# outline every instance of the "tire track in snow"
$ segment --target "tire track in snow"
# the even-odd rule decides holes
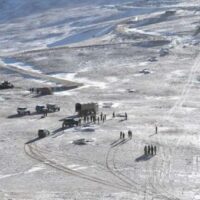
[[[35,160],[42,163],[55,169],[63,172],[64,173],[72,175],[79,178],[87,180],[92,182],[97,183],[117,189],[121,189],[121,190],[129,192],[134,193],[133,191],[125,187],[124,186],[124,185],[113,183],[109,181],[95,177],[91,175],[88,175],[84,173],[73,170],[58,163],[54,161],[50,160],[42,154],[43,153],[39,151],[30,144],[25,144],[24,147],[24,151],[26,154],[26,155]]]
[[[193,84],[193,80],[196,72],[198,71],[200,64],[200,56],[199,54],[196,58],[194,63],[190,71],[188,79],[185,85],[184,86],[179,99],[174,105],[168,112],[167,117],[166,115],[168,122],[170,119],[176,111],[177,109],[181,108],[186,99],[187,98],[191,88]],[[164,150],[165,154],[164,155],[162,154],[164,161],[169,163],[171,162],[172,158],[173,157],[168,155],[171,153],[166,153]],[[169,177],[170,175],[170,171],[169,167],[164,167],[166,176]],[[176,142],[176,146],[178,146],[180,144],[181,140],[181,138],[178,138]],[[170,145],[166,139],[165,141],[165,143],[171,150]],[[159,135],[159,144],[161,141],[161,139]],[[175,189],[171,188],[172,191],[171,192],[175,191],[173,190]],[[167,161],[166,161],[166,157],[169,160]],[[180,197],[177,197],[177,199],[180,199]],[[172,166],[170,164],[168,165]],[[172,155],[172,153],[170,154]],[[159,181],[159,178],[158,179]]]

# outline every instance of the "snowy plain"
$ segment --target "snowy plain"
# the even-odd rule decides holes
[[[188,2],[183,0],[175,1],[163,0],[121,1],[117,0],[107,1],[100,0],[96,1],[83,0],[69,1],[8,0],[0,2],[0,41],[1,45],[0,80],[10,80],[16,87],[12,90],[0,90],[0,101],[1,105],[0,116],[0,199],[25,200],[29,199],[38,200],[88,199],[179,200],[200,200],[200,153],[199,118],[200,106],[199,102],[200,74],[200,34],[199,27],[200,12],[198,0]],[[62,119],[75,114],[74,105],[78,102],[98,102],[100,111],[107,114],[107,120],[98,124],[87,124],[83,126],[61,130]],[[53,95],[35,97],[28,93],[29,88],[57,84],[59,79],[61,84],[69,81],[84,84],[76,89],[62,92],[57,92]],[[61,107],[61,111],[49,114],[45,119],[34,113],[36,104],[56,103]],[[153,144],[157,146],[157,156],[144,157],[144,146]],[[28,107],[33,114],[29,116],[20,117],[16,116],[16,108],[23,105]],[[51,130],[51,136],[37,141],[37,132],[41,127]],[[112,118],[113,111],[119,116],[123,116],[124,112],[128,112],[128,120],[123,120],[123,117]],[[89,141],[86,145],[77,145],[73,142],[83,138]],[[125,142],[119,139],[120,130],[126,133]],[[128,130],[133,130],[133,139],[129,140],[126,135]],[[162,49],[167,49],[167,53],[163,55],[159,54]],[[155,125],[158,125],[158,134],[155,134]]]

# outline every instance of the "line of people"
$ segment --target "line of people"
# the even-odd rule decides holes
[[[93,114],[93,115],[84,116],[83,118],[83,122],[86,123],[87,121],[87,123],[91,122],[96,123],[97,121],[99,125],[100,121],[105,122],[107,115],[102,113],[102,111],[100,115],[101,116],[97,116]],[[81,121],[82,123],[82,118]]]
[[[125,133],[124,132],[120,132],[120,139],[125,139]],[[130,129],[128,132],[128,138],[131,139],[132,139],[132,131]]]
[[[144,148],[144,155],[147,155],[145,156],[150,155],[156,155],[157,151],[157,147],[152,145],[146,145]]]

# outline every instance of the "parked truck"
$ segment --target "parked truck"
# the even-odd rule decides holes
[[[85,103],[87,104],[76,103],[75,108],[75,112],[77,112],[79,116],[83,117],[82,116],[92,115],[96,115],[98,111],[98,104],[96,103]]]

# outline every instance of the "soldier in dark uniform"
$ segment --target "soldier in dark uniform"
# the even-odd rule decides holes
[[[101,111],[100,118],[102,122],[103,119],[103,113]]]
[[[115,118],[115,112],[113,112],[113,118]]]
[[[156,124],[155,126],[155,134],[159,133],[158,132],[158,128]]]
[[[97,119],[98,123],[99,125],[100,120],[99,115]]]
[[[46,117],[48,112],[47,108],[46,110],[45,108],[43,111],[43,116]]]
[[[126,111],[125,114],[125,119],[126,121],[128,117]]]
[[[157,149],[155,145],[154,147],[154,152],[155,156],[157,152]]]
[[[80,125],[78,126],[81,126],[82,121],[80,117],[78,124]]]
[[[148,147],[148,155],[150,155],[151,149],[149,144]]]
[[[144,154],[147,155],[147,146],[145,144],[144,150]]]
[[[123,139],[125,139],[125,133],[123,133]]]
[[[130,130],[129,129],[128,134],[129,139],[132,139],[132,131]]]
[[[94,115],[93,118],[94,123],[96,123],[96,115]]]
[[[123,135],[122,131],[121,133],[120,131],[120,139],[122,139]]]
[[[86,116],[84,116],[84,124],[86,121]]]
[[[154,149],[152,144],[151,147],[151,155],[154,155]]]

